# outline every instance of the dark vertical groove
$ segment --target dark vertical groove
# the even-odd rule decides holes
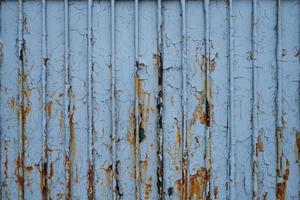
[[[253,182],[252,188],[253,192],[253,199],[256,200],[258,199],[258,195],[259,190],[258,185],[258,162],[256,144],[258,136],[257,125],[258,120],[257,117],[258,113],[257,112],[257,81],[257,66],[256,62],[257,56],[257,6],[258,0],[253,0],[252,3],[252,18],[251,22],[252,34],[251,38],[252,48],[252,52],[251,56],[252,60],[252,110],[251,115],[252,121],[251,119],[252,125],[252,162],[253,170],[252,174]]]
[[[48,149],[47,145],[48,129],[49,116],[47,112],[47,102],[48,104],[47,94],[48,90],[47,89],[47,68],[48,63],[47,50],[47,38],[46,19],[47,15],[46,10],[46,0],[42,0],[42,75],[41,73],[42,80],[41,78],[42,84],[42,108],[43,106],[42,113],[42,133],[43,137],[42,142],[42,162],[40,168],[41,173],[40,176],[41,183],[39,184],[41,185],[42,199],[46,200],[47,198],[47,193],[48,187],[47,180],[48,158]]]
[[[206,165],[207,175],[209,179],[208,182],[205,192],[206,192],[206,198],[210,199],[211,189],[211,131],[210,127],[211,123],[211,100],[210,69],[210,0],[204,0],[204,4],[205,24],[205,56],[206,60],[205,71],[205,83],[206,105],[206,116],[205,137],[205,144],[206,142],[205,153]]]
[[[187,85],[186,87],[187,71],[187,48],[186,44],[187,40],[186,31],[186,2],[185,0],[181,0],[182,29],[182,47],[181,56],[182,78],[182,103],[181,101],[182,107],[182,159],[182,199],[186,200],[188,197],[188,178],[189,180],[188,171],[188,157],[187,138],[187,123],[186,119],[187,113],[187,97],[186,93]]]
[[[139,27],[138,21],[139,23],[138,17],[139,13],[138,8],[138,0],[135,0],[134,3],[134,49],[135,69],[135,120],[135,170],[135,198],[138,200],[140,199],[140,186],[139,188],[140,180],[140,163],[139,165],[140,157],[140,124],[142,121],[142,116],[140,115],[140,111],[139,100],[140,102],[139,96],[140,88],[139,81],[140,83],[139,76],[139,54],[138,56],[139,50],[139,35],[138,31]]]
[[[24,88],[24,84],[23,82],[25,78],[24,77],[25,54],[25,42],[23,32],[24,28],[23,19],[24,21],[23,4],[23,0],[18,0],[18,47],[19,65],[19,69],[18,74],[19,78],[18,95],[18,100],[19,108],[18,112],[19,130],[19,142],[18,149],[17,170],[17,181],[19,189],[19,192],[18,199],[24,200],[24,160],[25,156],[24,137],[24,131],[25,119],[24,112],[25,114],[24,103],[24,94],[23,92]]]
[[[0,88],[2,88],[2,61],[3,51],[2,34],[2,26],[1,28],[2,23],[1,19],[2,15],[1,9],[2,1],[0,1]],[[1,184],[3,183],[2,180],[3,180],[2,175],[2,152],[3,154],[2,147],[2,130],[1,125],[2,127],[2,119],[0,116],[0,176]],[[0,189],[0,197],[1,199],[3,195],[2,192],[2,187],[6,187],[5,186],[1,186]],[[2,97],[2,93],[0,90],[0,105],[1,107]],[[6,182],[5,180],[4,184]],[[5,179],[6,181],[6,178]]]
[[[163,169],[163,56],[163,46],[162,29],[163,25],[162,16],[162,4],[161,0],[157,0],[157,49],[158,53],[155,55],[156,65],[158,72],[158,99],[157,106],[158,118],[157,125],[158,143],[157,158],[158,156],[157,178],[158,198],[161,200],[164,198],[164,187],[163,182],[164,178]]]
[[[87,84],[88,89],[87,90],[88,106],[87,104],[88,116],[88,161],[89,159],[88,168],[88,173],[87,171],[88,179],[88,197],[90,200],[94,199],[94,145],[94,135],[93,131],[94,123],[93,91],[93,74],[92,45],[93,36],[92,31],[92,12],[93,0],[88,0],[88,17],[87,21],[88,25],[87,36],[87,67],[88,71]]]
[[[66,144],[65,153],[65,176],[66,185],[65,198],[66,200],[70,200],[72,198],[71,183],[71,176],[72,160],[71,155],[72,151],[71,146],[71,138],[72,140],[71,133],[72,129],[73,115],[70,111],[74,108],[71,108],[72,104],[71,99],[72,92],[71,81],[70,69],[69,60],[69,2],[68,0],[64,0],[64,40],[65,44],[64,55],[64,120],[65,142],[65,146]]]
[[[229,0],[228,10],[229,38],[229,55],[228,59],[229,67],[228,74],[229,72],[229,88],[228,95],[229,93],[228,104],[229,102],[228,109],[228,125],[227,123],[228,129],[228,139],[227,146],[229,150],[229,156],[228,154],[229,159],[228,168],[228,173],[227,178],[229,190],[228,190],[226,199],[229,200],[235,200],[236,191],[235,186],[236,179],[235,176],[235,133],[233,129],[234,125],[234,91],[234,72],[233,53],[234,45],[233,32],[234,28],[233,19],[233,1]]]
[[[115,0],[111,0],[111,101],[111,112],[112,128],[112,132],[111,136],[112,140],[112,199],[114,200],[118,199],[121,195],[120,191],[120,187],[118,179],[119,174],[118,169],[118,163],[116,159],[116,143],[117,139],[116,126],[115,100],[116,90],[116,60],[115,55],[116,57],[115,38]]]

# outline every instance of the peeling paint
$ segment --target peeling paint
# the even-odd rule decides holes
[[[88,174],[88,195],[89,199],[92,199],[90,200],[94,199],[94,166],[91,162],[89,165]]]
[[[203,200],[206,199],[205,195],[205,191],[210,178],[210,176],[206,168],[199,168],[196,173],[192,175],[190,175],[189,180],[189,199],[193,199],[195,198],[199,200]],[[178,195],[180,195],[181,197],[183,187],[183,183],[182,179],[180,179],[176,181],[176,188],[177,186]]]

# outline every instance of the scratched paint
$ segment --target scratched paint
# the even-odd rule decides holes
[[[268,199],[287,200],[300,198],[300,94],[300,0],[230,0],[224,1],[210,0],[196,1],[188,0],[174,1],[150,0],[146,1],[46,0],[37,0],[0,1],[0,81],[1,185],[0,189],[1,199],[208,199]]]

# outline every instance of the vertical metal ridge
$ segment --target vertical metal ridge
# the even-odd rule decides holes
[[[115,41],[115,0],[111,0],[111,99],[112,97],[111,106],[111,110],[112,130],[112,171],[113,169],[112,178],[112,199],[115,200],[119,198],[118,178],[118,173],[116,157],[116,143],[117,139],[116,126],[115,116],[116,117],[115,109],[115,105],[116,85],[116,62],[115,58],[116,54]]]
[[[182,49],[181,54],[182,80],[182,98],[181,102],[182,106],[182,134],[183,132],[182,141],[182,192],[182,199],[187,199],[188,197],[187,190],[188,192],[188,178],[189,180],[188,171],[188,159],[187,138],[187,121],[186,123],[187,109],[186,83],[187,75],[187,46],[186,25],[186,2],[185,0],[181,0],[182,23]]]
[[[139,13],[138,8],[138,0],[135,0],[134,3],[134,51],[135,51],[134,55],[135,59],[135,196],[137,200],[141,199],[140,198],[139,184],[140,182],[140,169],[139,165],[140,155],[140,140],[139,136],[140,132],[139,133],[140,122],[140,118],[139,113],[140,115],[139,108],[139,54],[138,56],[139,50],[139,46],[138,21],[139,23],[138,16]]]
[[[87,21],[88,25],[87,36],[87,62],[88,66],[87,68],[88,72],[87,83],[88,89],[87,93],[88,103],[87,107],[88,113],[88,155],[89,165],[87,175],[88,173],[88,198],[90,199],[94,199],[94,152],[93,154],[94,148],[94,135],[93,131],[94,123],[93,100],[93,70],[92,49],[92,42],[93,38],[92,31],[92,12],[93,0],[88,0],[88,17]]]
[[[205,25],[205,52],[206,56],[205,75],[205,81],[206,109],[206,116],[205,137],[205,143],[206,145],[205,150],[206,168],[209,179],[206,189],[205,188],[206,197],[210,198],[211,184],[211,143],[210,116],[210,105],[211,101],[210,86],[210,7],[210,0],[204,0]]]
[[[18,48],[19,66],[19,70],[18,74],[19,78],[18,95],[18,105],[19,103],[18,112],[19,132],[18,157],[18,161],[17,159],[18,165],[17,180],[19,188],[19,192],[18,199],[22,200],[23,198],[24,200],[24,160],[25,156],[24,137],[24,125],[25,121],[24,116],[24,96],[23,91],[24,87],[23,83],[24,77],[24,59],[25,47],[23,33],[24,29],[23,18],[24,20],[23,5],[23,0],[18,0]]]
[[[2,21],[1,23],[2,13],[1,7],[2,5],[2,1],[0,1],[0,88],[2,88],[2,60],[3,52],[2,54],[3,49],[2,36]],[[1,184],[3,183],[2,174],[2,142],[2,128],[0,128],[0,160],[1,162],[0,167],[0,176]],[[3,195],[2,191],[2,188],[6,186],[2,186],[1,188],[0,186],[0,197],[1,199]],[[0,104],[1,106],[2,99],[1,90],[0,93]],[[0,127],[2,124],[2,117],[0,117]]]
[[[48,149],[47,145],[48,129],[49,116],[47,112],[46,113],[48,100],[47,97],[47,73],[48,58],[47,55],[47,41],[46,14],[46,0],[42,0],[42,68],[41,72],[42,94],[42,107],[43,105],[42,114],[42,135],[43,133],[42,142],[42,163],[40,163],[41,170],[42,174],[41,183],[42,197],[43,199],[47,199],[47,192],[48,188],[47,184],[47,180],[48,158]]]
[[[156,60],[157,65],[158,69],[158,106],[157,104],[158,116],[157,126],[158,136],[158,151],[157,149],[158,157],[158,166],[157,170],[158,182],[157,180],[158,194],[159,200],[162,200],[164,197],[164,187],[163,182],[164,178],[163,169],[163,57],[162,59],[163,53],[163,48],[162,29],[163,25],[162,18],[162,4],[161,0],[157,0],[157,32],[158,42],[157,46],[158,54]]]
[[[252,173],[253,179],[253,199],[258,199],[258,189],[259,191],[258,184],[258,165],[256,144],[258,136],[257,125],[258,120],[257,117],[257,80],[257,68],[256,64],[257,54],[257,6],[258,0],[253,0],[252,3],[252,38],[251,37],[252,45],[252,56],[251,54],[252,62],[252,114],[251,112],[252,120],[252,155],[253,175]]]
[[[72,88],[71,87],[71,78],[70,73],[69,56],[69,2],[68,0],[64,0],[64,40],[65,44],[64,49],[64,120],[65,142],[66,147],[65,152],[65,171],[66,191],[65,196],[66,194],[66,199],[68,200],[72,198],[71,184],[71,167],[72,165],[70,139],[71,139],[70,134],[70,125],[71,117],[70,119],[71,111],[71,99],[70,97]]]
[[[276,32],[277,30],[276,47],[276,127],[277,149],[277,173],[276,180],[277,184],[281,182],[282,180],[282,175],[281,177],[282,169],[282,157],[283,153],[282,146],[282,140],[284,124],[283,123],[283,108],[282,97],[283,99],[282,92],[282,62],[281,58],[282,44],[281,37],[282,39],[282,23],[281,21],[282,17],[281,4],[281,0],[277,0],[277,27]]]
[[[229,199],[234,200],[236,195],[235,184],[236,179],[235,176],[235,146],[236,140],[235,142],[235,137],[233,117],[234,109],[234,68],[233,57],[234,41],[233,37],[234,33],[234,29],[233,18],[233,1],[229,0],[229,71],[228,69],[229,75],[229,97],[228,122],[228,126],[229,144],[229,170],[228,176],[229,180],[229,194],[226,199]]]

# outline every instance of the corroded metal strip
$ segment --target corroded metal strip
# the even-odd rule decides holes
[[[282,4],[281,0],[277,0],[277,27],[276,56],[276,76],[277,74],[276,81],[276,118],[276,128],[277,150],[277,160],[276,193],[276,200],[283,200],[286,198],[287,182],[288,177],[289,173],[289,163],[286,158],[286,163],[285,167],[286,169],[284,174],[283,171],[283,140],[284,122],[283,107],[282,84],[282,47],[282,40],[281,42],[282,34]]]
[[[182,129],[182,184],[182,199],[187,199],[188,197],[188,185],[189,181],[188,170],[188,162],[187,131],[187,122],[186,118],[187,114],[187,98],[186,93],[187,85],[186,87],[187,79],[187,46],[186,19],[186,2],[185,0],[181,0],[182,28],[182,50],[181,54],[182,58],[181,57],[182,77]]]
[[[210,198],[211,188],[211,136],[211,132],[210,128],[211,122],[211,98],[210,77],[210,7],[210,1],[208,0],[204,0],[205,25],[205,56],[206,60],[205,65],[205,100],[205,109],[206,113],[205,120],[206,120],[205,125],[205,139],[206,145],[205,149],[206,169],[207,175],[206,175],[209,180],[206,181],[210,182],[206,185],[206,191],[205,191],[207,199],[208,198]]]
[[[158,50],[158,54],[156,56],[156,63],[158,70],[158,101],[157,105],[158,117],[157,127],[158,135],[158,151],[157,149],[158,157],[157,180],[158,194],[159,200],[161,200],[164,198],[163,177],[163,66],[162,59],[163,51],[162,30],[163,23],[162,18],[162,4],[161,0],[157,0],[157,32],[158,42],[157,46]]]
[[[40,164],[41,178],[40,177],[41,182],[40,184],[42,196],[42,199],[46,200],[48,191],[47,183],[48,155],[48,145],[47,147],[48,128],[49,116],[47,112],[47,107],[48,109],[47,102],[48,104],[47,95],[47,67],[48,63],[47,50],[47,43],[46,16],[46,0],[42,0],[42,64],[43,62],[41,78],[42,88],[42,104],[44,108],[42,110],[42,135],[43,133],[42,142],[42,160]]]
[[[111,101],[111,114],[112,120],[111,118],[112,124],[112,172],[113,170],[112,177],[112,199],[115,200],[119,198],[119,192],[118,177],[118,173],[116,155],[116,143],[117,139],[116,130],[116,121],[115,116],[116,118],[115,108],[116,82],[116,61],[115,54],[116,56],[115,39],[115,0],[111,0]]]
[[[24,77],[25,52],[25,43],[23,35],[24,30],[23,17],[24,19],[23,6],[23,0],[18,0],[18,45],[19,67],[19,76],[18,97],[19,109],[18,113],[19,129],[19,142],[18,149],[17,170],[17,179],[19,190],[18,200],[19,199],[24,199],[24,160],[25,156],[24,137],[25,114],[26,110],[24,107],[24,96],[23,91],[24,87],[23,83]]]
[[[235,142],[236,144],[235,137],[235,133],[233,128],[234,122],[234,73],[234,65],[233,61],[234,41],[233,37],[234,33],[233,14],[233,1],[229,0],[229,6],[228,4],[229,13],[228,11],[229,17],[229,50],[229,71],[228,69],[229,77],[229,90],[228,94],[229,94],[228,116],[228,130],[229,140],[228,144],[229,152],[229,164],[228,169],[229,187],[229,194],[227,194],[227,199],[235,200],[235,180],[236,182],[235,175]]]
[[[73,119],[73,115],[71,115],[71,97],[70,99],[71,91],[71,78],[70,74],[69,57],[69,1],[65,0],[64,3],[64,38],[65,42],[64,51],[64,120],[65,142],[66,147],[65,152],[65,166],[66,186],[65,195],[66,199],[70,200],[72,196],[71,187],[71,164],[72,160],[71,155],[71,132]]]
[[[252,44],[252,52],[251,56],[252,62],[252,114],[251,112],[252,118],[252,154],[253,176],[253,199],[258,199],[258,164],[257,151],[256,144],[258,136],[258,132],[257,130],[258,124],[257,114],[258,116],[257,109],[257,80],[257,66],[256,62],[257,56],[257,4],[257,0],[253,0],[252,3],[252,40],[251,38]]]
[[[138,31],[139,27],[138,22],[139,22],[138,17],[139,12],[138,9],[138,0],[135,0],[134,5],[134,16],[135,14],[134,21],[135,19],[134,26],[134,48],[135,54],[134,52],[135,62],[135,113],[134,119],[135,123],[135,197],[137,200],[140,199],[140,186],[139,188],[140,180],[140,169],[139,165],[140,157],[140,123],[142,123],[140,113],[139,100],[140,102],[139,95],[139,91],[140,87],[139,82],[139,59],[138,55],[139,51],[139,36]]]
[[[87,57],[88,63],[87,71],[88,69],[87,85],[88,89],[87,94],[87,99],[88,103],[87,107],[88,111],[87,113],[88,121],[88,155],[89,165],[87,174],[88,176],[88,190],[87,192],[89,199],[94,199],[94,155],[93,151],[94,147],[94,136],[93,129],[94,125],[93,124],[94,120],[93,109],[93,70],[92,49],[92,42],[93,38],[92,31],[92,12],[93,0],[88,0],[88,28],[87,33],[88,37],[87,42],[88,47],[87,48]]]

